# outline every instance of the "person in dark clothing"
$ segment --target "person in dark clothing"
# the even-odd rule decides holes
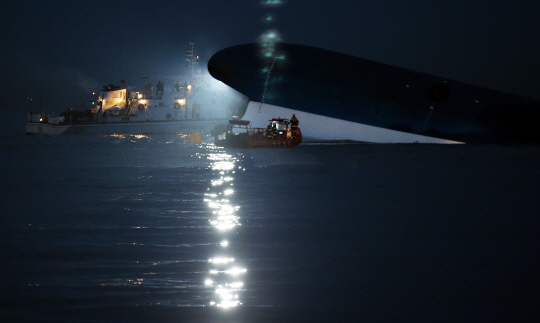
[[[291,119],[290,118],[291,130],[295,131],[298,127],[299,123],[299,121],[296,117],[294,113]]]
[[[294,137],[296,136],[299,123],[299,121],[296,117],[294,113],[292,117],[289,121],[289,122],[291,125],[291,133],[292,137]]]

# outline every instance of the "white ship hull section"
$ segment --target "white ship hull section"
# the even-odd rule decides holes
[[[408,133],[376,127],[348,121],[323,116],[267,104],[251,101],[242,119],[251,121],[253,127],[266,127],[269,119],[274,118],[291,118],[294,113],[299,120],[303,137],[305,141],[319,141],[350,140],[363,142],[380,143],[423,143],[446,144],[457,144],[462,142],[454,141],[431,137]]]

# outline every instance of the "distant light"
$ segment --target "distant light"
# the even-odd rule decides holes
[[[142,94],[138,94],[138,98],[140,99],[144,96]]]
[[[219,244],[223,247],[227,247],[229,244],[230,243],[226,240],[223,241]]]
[[[260,42],[264,44],[280,42],[281,40],[281,36],[280,32],[276,29],[270,29],[266,31],[258,38],[260,38]]]
[[[92,95],[95,95],[95,92],[93,92]]]
[[[262,6],[273,7],[277,7],[283,5],[285,2],[285,0],[261,0],[260,3]]]

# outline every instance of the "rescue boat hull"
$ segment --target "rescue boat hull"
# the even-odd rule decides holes
[[[215,139],[215,145],[219,147],[230,148],[293,148],[300,144],[302,140],[302,134],[299,128],[295,131],[284,132],[276,137],[268,137],[265,132],[265,129],[261,128],[254,128],[252,133],[244,133],[231,135],[222,139]]]

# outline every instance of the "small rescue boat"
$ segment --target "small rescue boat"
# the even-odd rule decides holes
[[[302,135],[299,127],[293,130],[289,126],[289,119],[273,118],[269,120],[268,128],[252,128],[249,120],[233,119],[229,120],[226,132],[215,138],[215,142],[216,146],[228,148],[291,148],[296,146],[302,142]]]

